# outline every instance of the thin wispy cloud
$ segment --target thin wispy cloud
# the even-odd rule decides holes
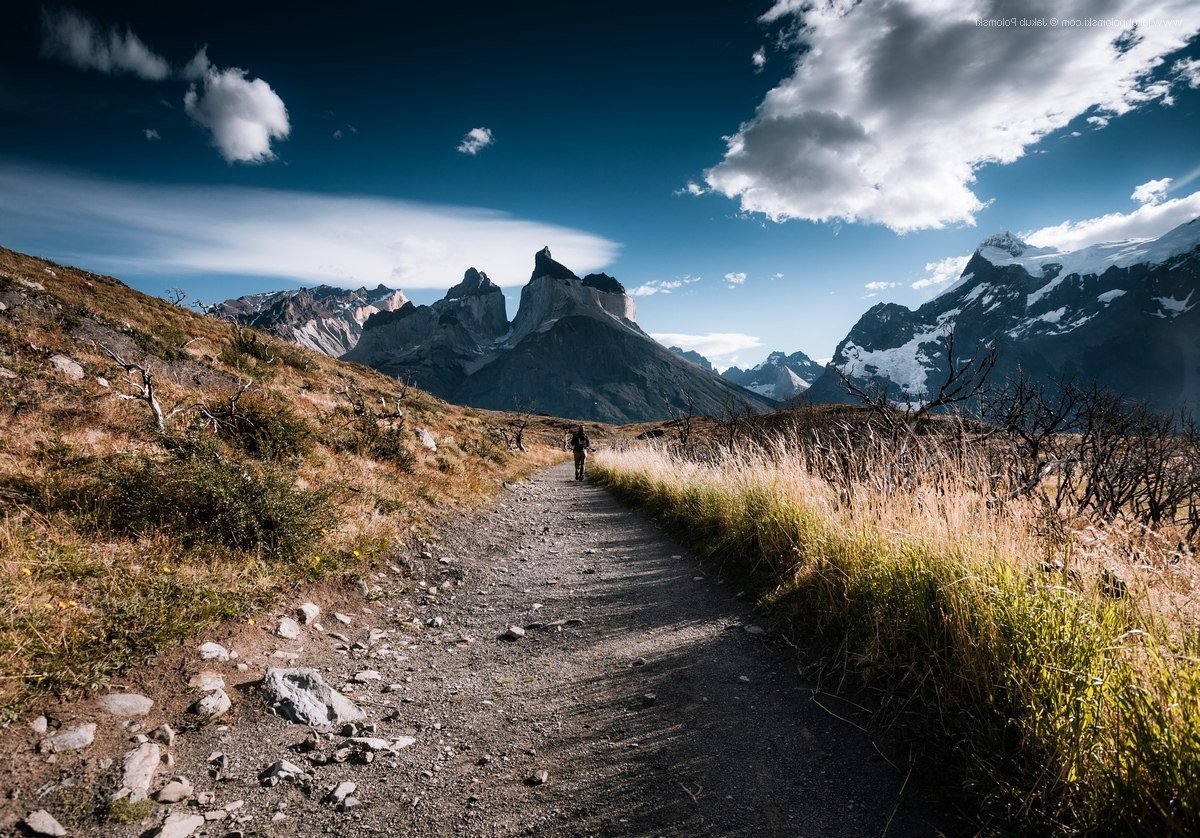
[[[670,280],[652,280],[632,289],[628,292],[630,296],[639,297],[650,296],[657,294],[669,294],[682,287],[699,282],[701,277],[687,276]]]
[[[494,143],[494,136],[491,130],[485,127],[476,127],[467,132],[457,147],[458,152],[473,156]]]
[[[855,3],[820,3],[780,0],[763,17],[764,22],[785,25],[797,47],[794,72],[766,95],[753,116],[728,138],[725,158],[705,173],[708,187],[740,202],[741,210],[774,220],[849,221],[884,225],[898,232],[973,223],[989,199],[976,193],[975,174],[985,164],[1010,164],[1027,154],[1042,138],[1084,116],[1098,130],[1113,119],[1151,103],[1170,103],[1172,84],[1191,83],[1194,67],[1179,64],[1173,76],[1161,78],[1164,58],[1185,46],[1200,29],[1200,6],[1191,0],[1110,0],[1103,12],[1103,18],[1155,20],[1172,24],[1137,27],[1137,38],[1113,26],[997,28],[977,25],[978,20],[1010,18],[1014,13],[1008,0],[983,0],[974,4],[928,3],[912,0],[865,0]],[[1098,17],[1094,0],[1056,0],[1039,7],[1036,15],[1066,20]]]
[[[685,350],[693,350],[710,359],[719,358],[732,355],[740,351],[761,347],[763,342],[757,337],[742,333],[715,333],[697,334],[675,333],[651,333],[651,337],[666,347],[677,346]]]
[[[725,274],[723,278],[729,288],[743,286],[747,279],[747,274],[744,272],[731,272]]]
[[[110,74],[131,74],[144,79],[158,81],[166,79],[171,75],[171,67],[167,60],[153,51],[128,27],[104,27],[74,9],[65,8],[57,10],[44,9],[42,13],[43,39],[42,49],[44,55],[63,61],[84,70],[92,70]]]
[[[940,286],[958,279],[969,260],[971,255],[956,256],[948,257],[925,264],[925,275],[911,282],[910,287],[916,290],[921,290],[932,287]]]
[[[617,242],[576,229],[521,219],[493,210],[399,201],[365,196],[332,196],[313,193],[225,186],[203,187],[132,184],[82,177],[66,173],[0,164],[0,216],[5,220],[6,244],[29,248],[97,270],[133,274],[151,273],[179,277],[209,274],[270,277],[297,283],[326,283],[350,287],[381,282],[409,288],[441,288],[460,277],[465,267],[476,264],[502,285],[521,285],[527,279],[534,253],[550,242],[556,257],[580,272],[600,270],[611,263],[620,249]]]
[[[157,130],[148,128],[143,130],[143,135],[147,141],[157,141],[161,139],[159,132]]]
[[[1170,179],[1166,177],[1167,184],[1160,187],[1163,181],[1152,181],[1138,187],[1133,196],[1135,201],[1152,195],[1157,200],[1146,200],[1136,209],[1127,213],[1114,212],[1078,221],[1067,221],[1022,234],[1023,239],[1035,246],[1074,250],[1103,242],[1157,237],[1200,216],[1200,190],[1176,199],[1165,199],[1165,194],[1170,185]]]
[[[767,62],[767,58],[765,48],[760,46],[752,55],[751,58],[752,65],[756,71],[761,71]]]

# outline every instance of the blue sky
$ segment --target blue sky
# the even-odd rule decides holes
[[[458,4],[446,14],[364,3],[248,11],[245,4],[212,2],[172,15],[159,4],[105,3],[74,5],[16,3],[0,36],[0,245],[115,274],[150,294],[178,285],[206,301],[297,284],[394,285],[421,303],[436,298],[472,264],[506,287],[511,313],[541,245],[578,272],[604,269],[637,293],[640,325],[712,355],[719,365],[755,363],[776,349],[826,358],[862,313],[880,300],[917,305],[942,289],[980,239],[1003,228],[1030,234],[1036,243],[1070,247],[1110,238],[1154,235],[1199,213],[1200,14],[1185,0],[1023,3],[877,2],[812,4],[755,3]],[[1020,25],[1053,16],[1073,25]]]

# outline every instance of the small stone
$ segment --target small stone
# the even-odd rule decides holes
[[[436,442],[433,437],[427,429],[418,427],[414,429],[414,434],[421,445],[430,451],[436,453],[438,449]]]
[[[203,812],[203,816],[206,822],[215,822],[223,820],[227,817],[226,811],[222,809]]]
[[[654,706],[657,701],[657,695],[653,693],[648,693],[643,695],[643,706],[648,707]]]
[[[47,738],[42,744],[41,748],[43,752],[56,753],[84,748],[92,744],[97,725],[93,723],[86,723],[70,728],[61,730]]]
[[[199,647],[199,655],[202,660],[209,660],[228,661],[230,658],[230,652],[224,647],[214,642],[206,642]]]
[[[169,724],[165,723],[152,731],[149,738],[169,747],[173,746],[176,734],[172,727]]]
[[[304,769],[286,760],[279,760],[260,772],[258,778],[264,786],[273,786],[286,780],[294,780],[305,778],[307,774]]]
[[[66,830],[50,813],[43,809],[39,809],[27,815],[23,822],[26,829],[34,835],[49,836],[67,836]]]
[[[192,798],[195,789],[187,778],[180,776],[176,776],[155,794],[156,802],[167,804],[176,803]]]
[[[218,689],[209,693],[191,706],[191,712],[203,718],[212,718],[223,715],[231,709],[232,703],[227,693],[222,689]]]
[[[219,673],[207,670],[203,670],[190,678],[188,682],[188,686],[207,692],[225,688],[225,682],[223,676]]]
[[[357,785],[353,782],[345,781],[340,783],[326,795],[326,802],[332,803],[336,805],[340,804],[357,790]]]
[[[18,376],[13,371],[5,367],[0,366],[0,378],[7,379],[14,379]],[[0,312],[5,309],[0,308]]]
[[[334,618],[339,622],[345,625],[350,625],[353,619],[349,616],[339,612],[334,612]]]
[[[98,376],[96,379],[96,384],[103,388],[110,388],[110,384],[106,378]]]
[[[149,698],[135,693],[110,693],[97,698],[97,704],[102,710],[112,715],[125,717],[132,716],[143,716],[149,712],[154,702]]]
[[[749,683],[751,679],[745,675],[740,675],[738,678],[739,681],[745,683]]]
[[[313,603],[308,602],[301,605],[297,608],[297,615],[303,624],[308,625],[314,624],[320,614],[320,607]]]
[[[285,639],[294,640],[300,636],[300,625],[294,620],[288,617],[284,617],[279,620],[275,633],[278,636]]]
[[[30,723],[30,727],[33,733],[37,735],[44,735],[48,729],[48,720],[44,715],[36,718]]]
[[[641,667],[646,665],[647,661],[644,657],[639,657],[632,662],[632,666],[637,667]]]
[[[516,641],[525,636],[526,630],[519,626],[511,625],[500,635],[500,639],[512,642]]]
[[[444,624],[444,620],[441,616],[437,616],[432,618],[427,621],[427,626],[434,628],[441,628]]]
[[[352,809],[357,808],[362,805],[358,799],[352,796],[349,796],[342,800],[338,806],[339,810],[344,811],[348,811]]]
[[[181,811],[170,814],[155,834],[159,838],[185,838],[192,835],[195,831],[206,823],[206,819],[203,815],[190,813]]]
[[[159,767],[161,759],[161,749],[157,743],[145,743],[127,753],[124,759],[122,791],[127,790],[129,802],[135,803],[147,797],[155,773]]]
[[[525,781],[528,786],[538,786],[546,784],[549,779],[549,775],[547,771],[543,770],[539,770],[528,776]]]
[[[756,625],[744,625],[744,630],[747,634],[756,635],[761,635],[765,633],[764,629]]]
[[[60,373],[64,375],[69,379],[78,381],[84,379],[84,372],[83,368],[79,363],[64,355],[60,354],[55,354],[49,359],[52,366]]]
[[[381,676],[380,673],[374,670],[364,670],[357,673],[353,676],[352,680],[358,683],[366,683],[381,680]]]

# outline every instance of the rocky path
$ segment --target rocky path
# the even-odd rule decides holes
[[[814,701],[814,685],[800,676],[790,650],[763,632],[753,610],[699,570],[695,561],[644,518],[590,484],[574,482],[569,465],[545,471],[507,491],[495,508],[412,561],[421,586],[400,585],[384,573],[372,598],[336,618],[330,605],[292,641],[263,629],[261,648],[244,642],[235,661],[195,661],[184,675],[206,668],[225,679],[234,707],[227,717],[208,724],[191,724],[191,712],[174,722],[183,729],[168,750],[174,767],[159,770],[152,791],[179,774],[191,785],[183,799],[136,827],[107,823],[97,834],[139,834],[171,811],[183,835],[430,835],[859,836],[938,834],[900,772],[851,723],[853,708],[830,697]],[[312,667],[367,713],[357,727],[310,738],[306,728],[265,712],[261,678],[270,667]],[[47,794],[41,804],[53,814],[56,800],[72,799],[68,788]],[[105,795],[121,780],[119,754],[114,778],[95,780]],[[276,767],[277,778],[263,772],[283,759],[301,774]],[[514,639],[498,639],[511,625],[525,631]],[[144,733],[160,720],[146,716]]]

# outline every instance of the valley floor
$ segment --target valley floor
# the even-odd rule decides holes
[[[224,642],[241,653],[235,662],[200,661],[192,648],[169,678],[185,680],[201,669],[217,669],[232,689],[234,708],[224,723],[192,726],[170,700],[160,701],[140,723],[145,732],[166,720],[182,731],[170,749],[175,766],[160,768],[152,790],[183,774],[206,801],[163,806],[136,825],[102,820],[103,803],[120,783],[120,765],[133,731],[102,737],[120,722],[82,706],[58,712],[101,722],[91,748],[57,755],[57,763],[34,754],[32,733],[20,746],[28,756],[0,772],[8,816],[0,819],[0,831],[28,811],[44,807],[75,834],[136,835],[159,824],[168,812],[216,813],[192,834],[355,835],[831,835],[937,835],[932,810],[906,781],[906,766],[877,749],[856,724],[857,710],[798,673],[794,652],[764,632],[752,606],[703,573],[694,559],[660,532],[642,513],[628,509],[592,483],[575,483],[568,464],[544,471],[504,492],[496,506],[447,536],[429,555],[409,560],[428,590],[389,576],[381,596],[355,604],[322,602],[321,629],[303,625],[299,639],[284,642],[270,632],[299,601]],[[310,754],[331,754],[342,738],[318,739],[315,752],[298,752],[309,731],[266,712],[257,684],[269,665],[315,667],[339,689],[364,669],[381,675],[348,691],[388,741],[411,735],[415,743],[367,763],[310,764]],[[257,775],[277,760],[290,760],[312,773],[310,793],[289,780],[265,789]],[[350,780],[362,805],[343,812],[323,799],[326,788]],[[210,757],[226,753],[228,769],[214,780]],[[509,626],[528,627],[515,642],[496,639]],[[348,625],[332,617],[333,606],[347,610]]]

